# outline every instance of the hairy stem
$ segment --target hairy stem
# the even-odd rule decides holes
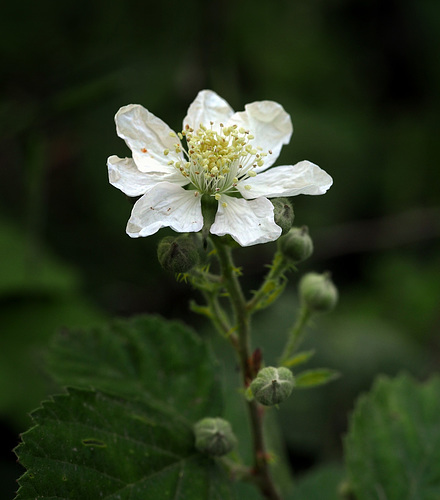
[[[284,349],[279,361],[279,364],[282,365],[286,364],[295,351],[299,346],[304,336],[305,327],[311,315],[310,310],[306,306],[302,305],[296,322],[292,328],[289,333],[287,342]]]
[[[269,272],[265,278],[260,288],[256,291],[251,299],[247,303],[247,309],[251,312],[258,310],[261,305],[273,292],[273,288],[278,288],[277,296],[280,293],[283,287],[280,287],[281,280],[283,279],[284,273],[289,266],[288,262],[285,259],[280,252],[276,252],[275,256]]]
[[[223,244],[220,238],[214,237],[212,239],[220,265],[224,282],[234,314],[238,339],[236,349],[240,365],[244,387],[247,388],[256,374],[251,363],[250,334],[250,315],[231,255],[231,249]],[[266,499],[271,500],[281,500],[270,473],[268,461],[268,454],[265,447],[263,431],[263,423],[264,409],[254,400],[246,402],[250,421],[254,455],[253,479]]]

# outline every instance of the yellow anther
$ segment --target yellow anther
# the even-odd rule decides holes
[[[172,131],[170,131],[169,134],[170,137],[176,137],[176,134]]]
[[[251,190],[251,186],[250,185],[246,185],[244,186],[246,190]]]
[[[164,154],[166,157],[169,153],[169,149],[165,149],[163,153],[164,153]]]
[[[243,127],[236,124],[227,126],[220,122],[218,130],[214,129],[215,122],[210,121],[208,127],[203,124],[195,131],[187,124],[178,135],[179,139],[186,137],[187,151],[183,151],[185,158],[181,155],[182,147],[180,143],[174,144],[174,151],[179,154],[179,158],[186,161],[173,161],[169,162],[185,176],[190,178],[192,183],[199,192],[213,195],[219,201],[221,195],[230,191],[235,191],[239,182],[247,177],[254,177],[256,173],[254,169],[263,165],[265,153],[263,153],[261,148],[256,149],[250,142],[254,137],[250,132]],[[169,154],[169,150],[164,150],[165,156]],[[250,190],[250,185],[245,188]],[[175,136],[174,132],[169,134]]]
[[[225,208],[227,207],[227,203],[226,202],[222,202],[222,207]]]

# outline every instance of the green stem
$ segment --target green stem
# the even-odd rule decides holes
[[[293,327],[290,331],[286,345],[282,354],[279,361],[279,365],[284,365],[289,359],[295,351],[298,348],[304,337],[305,327],[307,323],[311,316],[311,311],[304,305],[302,305],[297,319]]]
[[[233,310],[236,327],[236,332],[238,336],[238,354],[240,361],[240,365],[244,370],[245,380],[249,383],[253,377],[253,373],[250,372],[249,360],[250,354],[250,326],[249,315],[246,309],[246,301],[233,263],[230,249],[221,242],[220,238],[212,237],[213,244],[216,250],[221,269],[225,287],[229,295],[229,299]]]
[[[279,282],[287,268],[289,267],[289,264],[280,252],[277,252],[274,257],[273,263],[270,267],[270,270],[261,286],[254,294],[252,298],[248,301],[247,306],[248,311],[252,312],[258,309],[261,304],[271,293],[275,287],[279,286]]]
[[[250,361],[251,357],[250,340],[250,314],[233,262],[230,248],[224,245],[219,237],[211,237],[216,250],[221,269],[225,287],[229,295],[230,302],[234,313],[236,324],[237,341],[236,349],[240,364],[244,387],[247,388],[256,374]],[[268,456],[265,446],[263,430],[263,421],[264,409],[253,400],[246,403],[250,420],[254,455],[254,466],[252,472],[253,479],[267,500],[282,500],[274,484],[270,472],[268,461]]]

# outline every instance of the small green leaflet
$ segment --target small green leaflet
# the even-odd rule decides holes
[[[311,350],[307,351],[303,351],[298,353],[294,356],[288,359],[284,362],[283,361],[283,366],[290,368],[303,364],[310,360],[313,355],[315,354],[315,350]]]
[[[313,369],[302,372],[295,376],[295,388],[309,388],[319,386],[330,382],[334,380],[339,377],[339,373],[330,369],[323,368],[319,369]]]

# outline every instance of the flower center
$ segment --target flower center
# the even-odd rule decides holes
[[[261,148],[255,148],[249,143],[255,137],[248,131],[236,125],[226,127],[220,123],[220,131],[212,130],[212,121],[210,129],[201,124],[199,129],[195,130],[188,126],[178,135],[180,139],[186,138],[187,150],[183,149],[187,161],[182,161],[181,157],[177,160],[172,160],[167,163],[180,171],[182,175],[188,178],[198,191],[202,194],[208,194],[220,200],[221,194],[235,190],[238,182],[257,175],[255,169],[263,165],[266,154]],[[175,153],[182,154],[182,146],[178,142],[175,146]],[[170,150],[165,150],[163,154],[168,155]]]

